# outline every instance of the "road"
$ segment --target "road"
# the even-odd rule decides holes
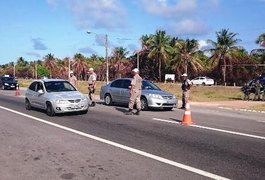
[[[150,111],[142,112],[140,116],[125,116],[126,107],[113,106],[109,107],[98,103],[95,108],[90,108],[87,115],[68,115],[49,117],[42,111],[25,111],[23,97],[16,97],[11,95],[3,95],[12,91],[0,91],[0,131],[1,135],[0,156],[0,169],[1,179],[113,179],[246,179],[264,179],[265,173],[265,115],[260,113],[243,112],[200,106],[191,106],[193,126],[184,126],[179,124],[183,115],[183,110],[165,111]]]

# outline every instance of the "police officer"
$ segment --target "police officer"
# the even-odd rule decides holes
[[[96,80],[97,76],[96,73],[95,73],[93,68],[89,68],[88,74],[89,72],[88,85],[88,94],[89,98],[91,101],[91,106],[95,106],[96,105],[95,101],[94,92],[95,94],[96,84]]]
[[[189,98],[189,92],[191,85],[192,87],[192,82],[187,78],[187,74],[185,73],[182,75],[181,76],[183,80],[181,88],[182,88],[182,107],[179,109],[184,109],[186,108],[186,104]]]
[[[75,76],[73,71],[70,71],[70,74],[69,81],[73,86],[77,87],[77,80],[76,76]]]
[[[265,82],[262,87],[263,87],[262,102],[263,101],[265,101]]]
[[[132,115],[133,113],[133,109],[135,102],[137,110],[136,115],[138,115],[140,114],[141,106],[141,102],[140,97],[141,99],[142,83],[142,79],[139,74],[139,70],[136,68],[132,70],[133,76],[133,78],[131,82],[131,86],[129,86],[130,90],[130,95],[129,108],[129,112],[128,110],[127,115]]]
[[[260,96],[261,90],[262,84],[261,86],[260,80],[257,80],[255,84],[256,91],[255,92],[254,100],[256,100],[257,97],[258,102],[260,100]]]

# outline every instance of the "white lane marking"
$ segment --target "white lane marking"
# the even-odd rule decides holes
[[[170,123],[175,124],[180,124],[180,122],[174,121],[170,120],[172,121],[168,120],[156,118],[153,118],[153,120],[157,121]]]
[[[265,123],[265,121],[261,120],[256,121],[258,122]]]
[[[193,173],[199,174],[199,175],[213,179],[224,180],[229,180],[229,179],[218,175],[189,166],[164,158],[155,155],[136,149],[117,143],[92,135],[79,131],[70,128],[57,124],[51,122],[32,116],[13,110],[2,106],[0,106],[0,108],[19,115],[38,121],[67,131],[95,140],[118,148],[143,156],[166,164],[171,165],[178,168],[186,170]]]
[[[236,135],[244,136],[254,138],[265,140],[265,137],[261,136],[254,135],[250,134],[243,133],[232,131],[226,130],[215,128],[208,127],[204,126],[196,125],[192,124],[194,125],[189,125],[189,126],[198,128],[210,130],[215,131],[231,134]],[[179,122],[174,122],[176,121],[162,119],[152,118],[153,120],[158,121],[165,122],[169,123],[180,124]],[[265,124],[265,121],[261,121],[259,122],[264,122]]]

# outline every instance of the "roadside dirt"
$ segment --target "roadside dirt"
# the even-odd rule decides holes
[[[191,102],[191,104],[196,105],[208,106],[223,107],[229,108],[244,109],[250,109],[255,106],[260,106],[265,104],[265,102],[263,101],[246,101],[240,100],[237,100],[233,101],[221,101],[205,102]]]

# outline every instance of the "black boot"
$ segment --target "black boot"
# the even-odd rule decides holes
[[[125,114],[128,115],[132,115],[133,114],[132,109],[128,109],[130,110]]]
[[[136,115],[140,115],[140,110],[137,110]]]

